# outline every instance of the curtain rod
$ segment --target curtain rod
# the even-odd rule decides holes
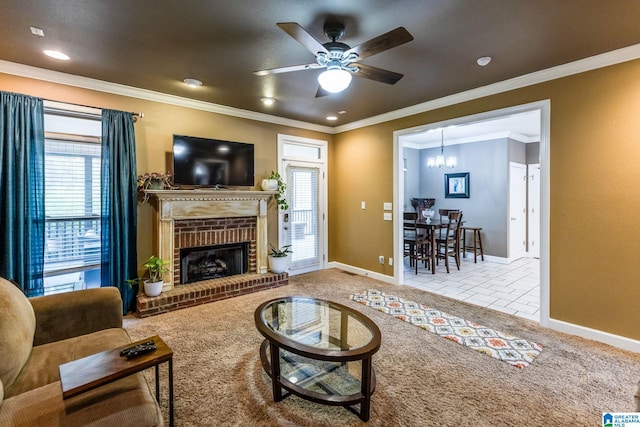
[[[47,101],[62,104],[67,104],[80,107],[96,109],[102,110],[104,108],[87,105],[69,102],[47,99],[43,98],[43,101]],[[130,112],[134,117],[144,118],[144,113]]]

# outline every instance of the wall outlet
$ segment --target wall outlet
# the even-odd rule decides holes
[[[387,210],[388,211],[392,210],[392,203],[390,202],[384,202],[383,205],[383,210]]]
[[[380,264],[384,264],[384,256],[379,256],[379,260]]]
[[[366,205],[365,201],[361,201],[361,209],[364,209],[362,210],[366,209]]]
[[[393,266],[393,258],[390,257],[388,260],[388,262],[389,266]]]
[[[386,221],[392,221],[392,213],[390,212],[386,212],[384,213],[383,214],[383,219]]]

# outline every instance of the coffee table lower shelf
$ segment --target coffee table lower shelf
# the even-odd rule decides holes
[[[280,401],[292,394],[316,403],[344,407],[357,415],[364,421],[369,420],[370,404],[370,398],[375,390],[376,382],[375,373],[371,365],[371,358],[366,358],[353,362],[331,362],[309,358],[289,352],[268,341],[264,340],[260,348],[260,355],[263,368],[272,381],[274,401]],[[370,376],[370,386],[368,391],[362,389],[362,380],[351,374],[349,363],[361,362],[360,375]],[[271,362],[273,354],[278,354],[279,363],[275,365]],[[277,373],[274,379],[274,369]],[[355,405],[360,405],[359,410]]]

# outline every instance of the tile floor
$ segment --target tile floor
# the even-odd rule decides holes
[[[478,260],[476,265],[473,261],[473,256],[468,256],[462,260],[459,272],[456,268],[453,259],[450,268],[450,274],[446,273],[445,264],[441,261],[434,275],[420,264],[417,276],[414,268],[410,268],[408,257],[404,261],[404,284],[427,291],[453,298],[539,322],[540,289],[540,266],[539,259],[529,258],[523,258],[515,261],[508,265],[487,261]]]

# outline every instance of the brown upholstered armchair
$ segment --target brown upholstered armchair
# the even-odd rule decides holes
[[[63,400],[58,368],[61,364],[99,352],[126,345],[131,342],[127,333],[122,327],[122,302],[119,291],[113,287],[94,289],[27,299],[19,288],[7,280],[0,278],[0,425],[41,426],[72,426],[88,425],[111,426],[118,425],[159,426],[163,425],[162,413],[143,375],[135,374],[68,399]]]

